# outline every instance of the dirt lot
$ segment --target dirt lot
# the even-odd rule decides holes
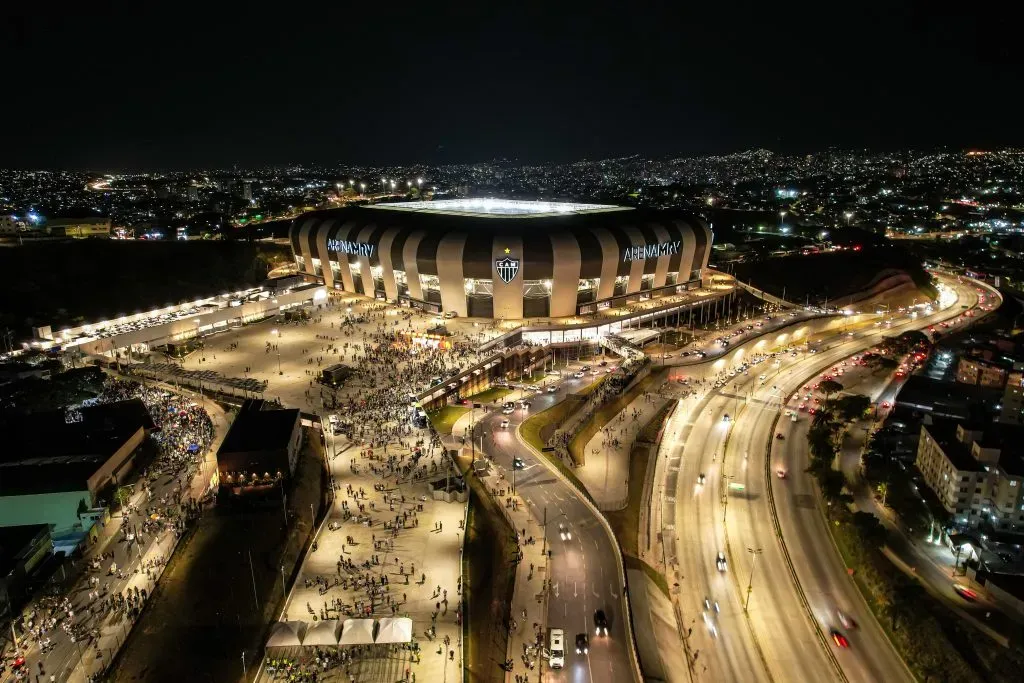
[[[249,680],[254,676],[262,651],[262,645],[269,623],[277,618],[282,602],[282,568],[287,582],[309,540],[311,528],[310,505],[321,506],[322,457],[317,433],[306,431],[306,446],[300,460],[296,481],[288,498],[289,524],[285,527],[281,503],[243,509],[222,506],[205,514],[191,538],[184,540],[168,565],[161,583],[117,659],[107,680],[117,682],[208,681],[225,682],[242,680],[244,651]]]

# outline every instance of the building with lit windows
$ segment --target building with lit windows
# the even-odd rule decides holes
[[[916,463],[924,481],[935,493],[943,507],[952,515],[955,524],[962,527],[985,527],[1016,533],[1024,533],[1024,459],[1020,445],[1024,439],[1024,426],[993,423],[974,426],[951,420],[937,419],[930,424],[922,425]]]
[[[290,241],[299,271],[332,289],[361,294],[452,316],[506,319],[575,316],[700,287],[706,275],[713,234],[694,213],[606,205],[493,199],[456,199],[356,206],[310,213],[297,218],[291,226]]]

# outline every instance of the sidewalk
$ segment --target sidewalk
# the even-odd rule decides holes
[[[514,683],[515,674],[536,675],[537,667],[543,667],[537,645],[546,646],[544,639],[547,629],[547,607],[546,592],[548,588],[546,547],[544,529],[536,510],[532,509],[518,495],[512,496],[504,468],[491,464],[487,474],[479,478],[505,515],[508,522],[516,531],[519,537],[520,561],[517,566],[510,613],[512,622],[509,626],[507,657],[514,664],[506,675],[506,682]],[[527,542],[532,537],[533,543]]]
[[[647,391],[639,395],[589,440],[585,448],[585,465],[574,469],[575,476],[582,482],[601,511],[622,509],[628,503],[628,493],[630,454],[639,431],[668,401],[653,391]]]

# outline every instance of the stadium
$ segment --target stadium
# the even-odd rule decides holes
[[[591,204],[491,199],[448,199],[444,200],[354,206],[310,213],[295,219],[290,230],[290,241],[298,271],[332,289],[361,294],[451,316],[499,319],[556,318],[585,314],[700,287],[706,274],[712,239],[711,230],[696,216],[687,212]]]

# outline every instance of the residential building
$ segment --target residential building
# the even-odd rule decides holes
[[[943,507],[954,517],[954,524],[963,527],[985,526],[1015,533],[1024,533],[1024,427],[997,423],[975,426],[952,420],[935,420],[930,424],[922,424],[916,464],[925,482],[935,493]]]
[[[99,237],[109,237],[111,233],[111,219],[100,217],[88,217],[86,218],[55,218],[47,221],[47,230],[51,236],[80,238]]]
[[[1009,373],[1006,385],[1000,406],[999,422],[1009,424],[1024,424],[1024,373],[1019,370],[1014,370]]]

